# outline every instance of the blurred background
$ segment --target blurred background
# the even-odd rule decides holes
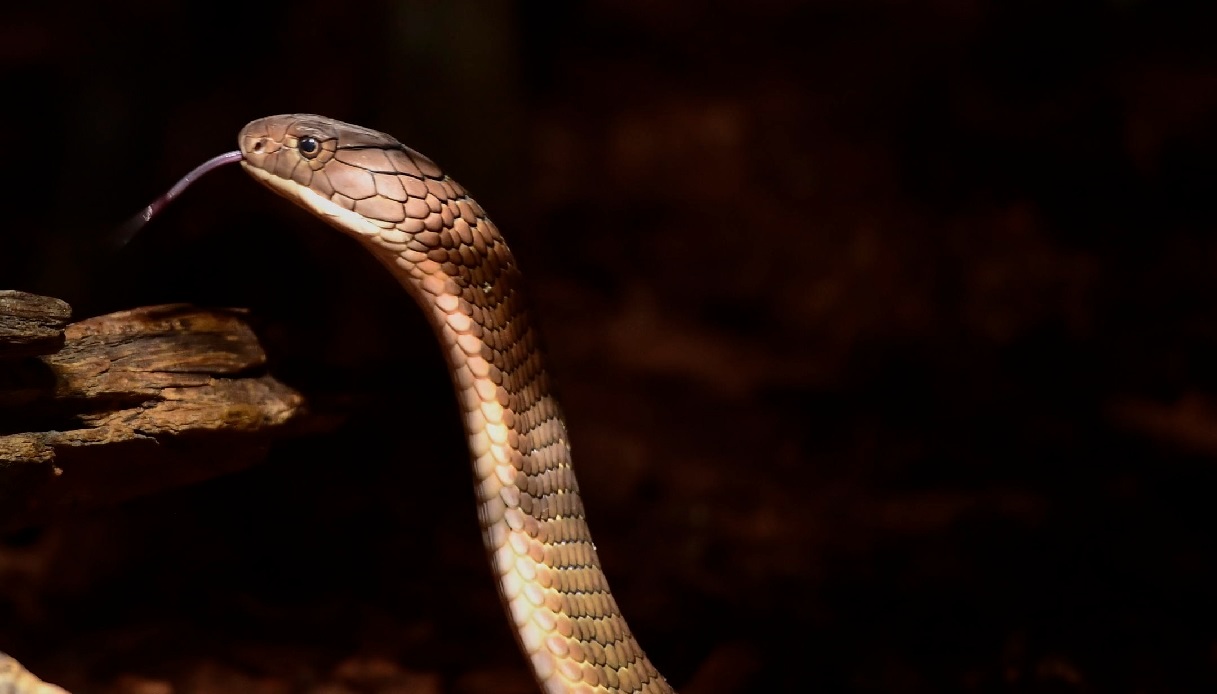
[[[685,692],[1196,692],[1217,688],[1217,234],[1217,4],[1201,2],[989,0],[531,3],[483,0],[246,4],[122,1],[11,6],[0,19],[4,216],[0,232],[0,287],[60,296],[82,317],[165,301],[251,308],[276,376],[350,414],[339,432],[276,446],[262,467],[11,535],[0,541],[0,646],[43,676],[81,692],[533,692],[503,618],[480,546],[463,443],[444,366],[415,307],[361,250],[230,168],[207,177],[117,255],[98,241],[200,161],[231,148],[246,121],[278,112],[315,112],[386,131],[428,155],[471,190],[508,236],[529,278],[572,431],[589,518],[616,594],[641,642],[672,683]]]

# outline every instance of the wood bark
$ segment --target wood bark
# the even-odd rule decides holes
[[[112,503],[241,469],[262,460],[269,444],[278,438],[328,429],[336,418],[311,414],[302,395],[267,373],[266,355],[242,310],[203,309],[186,305],[150,306],[71,322],[69,305],[57,299],[13,291],[0,291],[0,531],[39,523],[64,510]]]

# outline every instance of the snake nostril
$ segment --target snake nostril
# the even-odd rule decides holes
[[[265,147],[265,140],[258,140],[253,146],[251,151],[254,153],[259,154],[263,152]]]

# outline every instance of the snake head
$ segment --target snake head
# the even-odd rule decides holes
[[[312,178],[311,173],[323,168],[333,157],[338,147],[342,124],[317,116],[298,114],[267,117],[249,123],[240,132],[238,138],[240,149],[248,165],[268,172],[280,178],[292,180],[303,185],[310,185]]]
[[[444,207],[465,195],[431,160],[401,144],[398,140],[381,132],[316,115],[292,114],[257,119],[244,127],[238,137],[243,167],[260,182],[318,215],[337,228],[352,235],[403,244],[402,236],[427,230],[437,231],[452,221],[452,213],[440,216]]]

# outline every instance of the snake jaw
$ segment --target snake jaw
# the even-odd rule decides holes
[[[317,116],[291,114],[260,119],[247,124],[238,135],[239,148],[244,156],[241,165],[253,178],[277,193],[309,210],[339,230],[349,233],[353,231],[365,236],[375,236],[382,230],[370,222],[368,218],[342,206],[313,187],[314,179],[325,174],[318,171],[333,157],[338,145],[338,134]],[[303,154],[298,143],[306,136],[320,141],[320,150],[310,155]]]
[[[253,164],[242,160],[241,165],[252,177],[278,194],[302,206],[341,231],[348,232],[355,229],[359,234],[371,237],[377,236],[384,230],[370,222],[367,218],[322,196],[311,188],[295,184]]]

